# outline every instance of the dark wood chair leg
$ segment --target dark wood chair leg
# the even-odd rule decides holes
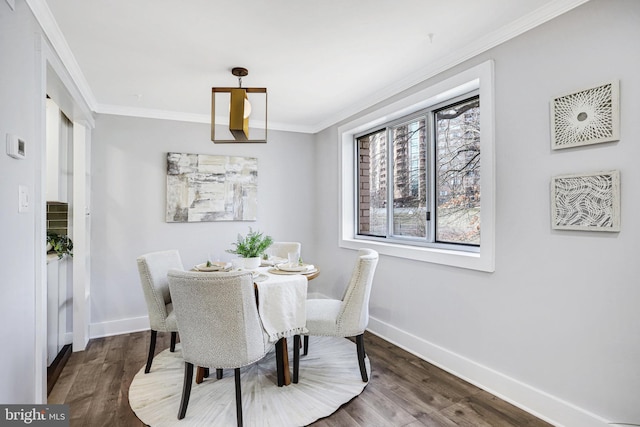
[[[170,353],[175,351],[176,342],[177,338],[177,332],[171,332]]]
[[[154,355],[156,342],[157,335],[157,331],[153,330],[151,330],[151,334],[150,341],[148,357],[145,369],[145,374],[150,372],[150,370],[152,363]]]
[[[276,356],[277,379],[277,383],[278,387],[282,387],[284,384],[284,368],[283,355],[282,346],[280,341],[278,341],[275,346]]]
[[[242,427],[243,425],[242,402],[241,387],[240,372],[240,368],[235,368],[235,386],[236,402],[237,424],[238,427]]]
[[[208,368],[204,368],[204,378],[208,378],[210,373],[210,369]]]
[[[223,369],[216,369],[216,378],[218,379],[222,379],[223,375]]]
[[[184,381],[181,401],[178,414],[178,419],[182,419],[185,417],[189,400],[193,377],[193,364],[186,362],[185,361]]]
[[[293,345],[294,353],[293,372],[293,376],[292,383],[298,383],[299,372],[300,350],[300,335],[294,335],[294,341]]]
[[[304,342],[303,347],[304,345],[303,351],[303,355],[307,355],[308,354],[309,340],[309,336],[307,335],[305,335],[303,341]]]
[[[364,336],[365,335],[361,334],[356,337],[357,351],[357,355],[360,369],[361,377],[363,382],[368,382],[368,377],[366,369],[365,360]]]

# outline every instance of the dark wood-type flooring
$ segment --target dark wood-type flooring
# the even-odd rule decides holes
[[[343,406],[333,414],[312,424],[317,427],[450,426],[480,427],[485,426],[549,426],[549,424],[486,392],[424,361],[370,333],[365,333],[365,344],[372,371],[370,382],[361,394]],[[104,427],[125,427],[144,426],[131,409],[128,402],[128,392],[132,379],[145,363],[150,333],[147,331],[91,340],[85,351],[71,354],[49,396],[49,404],[66,403],[70,405],[71,426]],[[159,332],[156,353],[168,348],[170,335]]]

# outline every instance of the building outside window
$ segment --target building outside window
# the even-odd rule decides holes
[[[459,72],[452,76],[416,90],[340,125],[338,129],[340,169],[338,247],[355,250],[365,248],[373,249],[384,255],[486,272],[495,272],[495,122],[494,63],[490,60]]]
[[[458,245],[460,249],[478,247],[480,243],[480,203],[481,199],[480,172],[480,100],[478,94],[470,94],[436,105],[355,136],[357,167],[357,231],[359,239],[383,239],[411,245]]]

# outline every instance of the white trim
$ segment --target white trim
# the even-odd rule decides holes
[[[211,124],[211,115],[207,114],[187,113],[183,112],[133,107],[122,106],[110,104],[98,104],[96,108],[95,112],[99,114],[103,114],[166,120],[178,121],[196,123]],[[276,130],[305,133],[314,133],[314,129],[309,127],[268,121],[268,130]],[[252,123],[252,127],[264,129],[264,121],[254,120]],[[216,121],[216,125],[228,125],[228,121]]]
[[[557,426],[601,427],[609,425],[609,421],[587,410],[493,369],[447,349],[418,337],[370,316],[368,331],[436,366],[532,414],[537,417]]]
[[[27,3],[51,44],[55,55],[48,55],[55,58],[56,71],[75,100],[81,100],[77,105],[83,109],[83,116],[87,117],[91,117],[91,111],[95,111],[96,101],[95,97],[75,58],[49,8],[44,0],[26,0]],[[60,73],[60,66],[68,73]],[[92,121],[90,127],[94,127]],[[61,58],[59,62],[57,58]]]
[[[148,330],[150,330],[150,325],[148,316],[142,316],[140,317],[123,319],[99,323],[93,323],[89,325],[89,334],[91,339],[124,334]]]
[[[373,317],[370,317],[368,331],[436,366],[544,420],[557,426],[601,427],[610,423],[603,418],[586,410],[527,384],[435,344],[392,326]],[[91,339],[149,330],[149,321],[146,315],[141,317],[91,324]],[[316,297],[325,297],[323,294]]]
[[[339,200],[339,246],[348,249],[370,248],[382,254],[476,270],[490,272],[495,271],[495,187],[494,118],[495,114],[494,97],[494,68],[493,61],[486,61],[457,75],[419,91],[343,125],[338,128],[340,177]],[[475,89],[479,91],[482,113],[480,117],[481,143],[481,219],[482,223],[481,242],[479,253],[411,246],[394,243],[355,239],[356,232],[354,223],[355,213],[354,194],[355,190],[354,163],[354,135],[383,123],[391,121],[416,111],[463,94]]]
[[[548,3],[527,15],[467,45],[463,48],[408,75],[392,85],[377,91],[370,96],[338,112],[315,124],[306,126],[289,123],[269,123],[269,129],[315,134],[367,108],[463,62],[540,25],[588,1],[589,0],[556,0]],[[41,0],[25,0],[31,9],[71,76],[92,111],[99,113],[202,123],[210,123],[210,115],[136,108],[121,106],[98,104],[92,91],[45,1]]]
[[[35,85],[33,105],[37,106],[35,114],[35,130],[34,134],[40,148],[40,158],[35,161],[34,215],[35,257],[34,273],[35,287],[35,315],[34,324],[35,328],[34,347],[35,354],[34,385],[34,404],[44,404],[47,400],[47,325],[48,321],[47,310],[47,281],[46,228],[46,104],[44,95],[46,91],[47,57],[44,48],[45,43],[43,39],[36,37],[34,49],[35,71],[34,79]]]
[[[86,104],[73,80],[45,38],[41,36],[36,38],[34,49],[36,68],[34,78],[35,82],[34,99],[33,104],[38,106],[36,116],[36,135],[39,141],[40,151],[39,168],[36,162],[36,171],[34,195],[34,206],[40,206],[35,212],[35,236],[41,244],[35,244],[35,299],[35,371],[34,402],[39,403],[47,403],[47,291],[46,274],[46,251],[45,247],[46,237],[46,176],[45,172],[46,158],[46,106],[47,82],[51,73],[55,74],[73,101],[73,105],[77,118],[93,128],[94,122],[90,108]],[[88,296],[85,291],[81,293],[85,295],[84,303],[89,304]],[[84,348],[73,349],[78,352]]]
[[[427,66],[405,76],[394,84],[373,93],[368,97],[338,112],[312,127],[316,133],[388,98],[412,87],[492,48],[497,46],[573,9],[590,0],[558,0],[548,3],[529,14],[495,31],[468,44],[462,49],[455,51],[439,60],[431,63]]]
[[[95,111],[99,114],[115,115],[131,117],[135,117],[186,122],[197,123],[210,123],[211,119],[210,115],[203,114],[189,113],[174,111],[159,110],[143,108],[122,106],[109,104],[98,104]]]
[[[75,120],[73,126],[73,180],[72,211],[74,250],[74,260],[72,264],[73,302],[73,318],[72,322],[73,338],[73,351],[81,351],[85,349],[89,340],[88,326],[90,318],[90,267],[88,223],[89,218],[86,214],[87,210],[87,193],[90,186],[89,166],[90,159],[89,155],[90,133],[87,128]]]

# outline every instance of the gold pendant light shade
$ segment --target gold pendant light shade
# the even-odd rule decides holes
[[[230,106],[229,129],[235,139],[244,141],[249,139],[249,118],[251,110],[246,91],[243,89],[240,88],[236,89],[232,89],[230,96]]]
[[[267,93],[266,88],[242,88],[242,77],[248,75],[248,70],[239,67],[232,69],[232,74],[239,78],[239,88],[212,88],[212,113],[211,140],[215,143],[244,142],[266,142],[266,99]],[[229,117],[228,124],[228,133],[219,129],[216,137],[216,103],[219,107],[228,104]],[[259,101],[263,99],[264,104],[258,104],[257,115],[254,107],[257,99]],[[251,133],[258,136],[250,139],[250,127],[252,128]],[[226,138],[223,133],[234,138],[232,139]]]

